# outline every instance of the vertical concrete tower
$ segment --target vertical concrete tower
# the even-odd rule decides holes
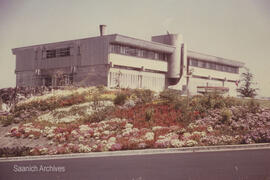
[[[169,56],[168,63],[168,71],[166,76],[167,80],[167,86],[169,86],[176,85],[180,80],[184,72],[184,65],[186,56],[184,52],[185,52],[185,46],[184,48],[183,38],[181,34],[166,34],[168,35],[152,36],[152,41],[170,45],[175,47],[175,51]]]

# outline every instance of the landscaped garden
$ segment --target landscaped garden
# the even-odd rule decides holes
[[[226,97],[216,94],[197,95],[189,98],[180,95],[179,91],[171,90],[166,90],[160,93],[156,93],[149,90],[109,89],[102,87],[89,87],[58,90],[42,95],[29,97],[16,103],[11,113],[0,116],[2,128],[6,133],[1,136],[0,157],[12,156],[56,154],[126,150],[153,148],[173,148],[197,146],[205,146],[239,144],[264,143],[270,142],[270,108],[262,105],[257,100],[243,100],[238,98]],[[10,142],[20,141],[18,148]]]

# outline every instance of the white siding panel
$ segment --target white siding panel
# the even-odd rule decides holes
[[[239,74],[231,73],[220,71],[213,70],[201,68],[193,67],[190,66],[190,70],[193,71],[192,75],[202,76],[207,77],[216,78],[225,79],[226,77],[226,80],[239,80]]]
[[[122,88],[133,88],[131,89],[139,88],[150,89],[156,91],[160,91],[164,90],[165,86],[165,74],[159,73],[146,72],[133,70],[128,70],[115,68],[111,68],[110,70],[108,79],[109,81],[108,83],[109,87],[115,87],[119,86]]]
[[[128,67],[139,68],[144,67],[144,69],[154,70],[158,71],[167,72],[167,62],[163,61],[147,59],[143,58],[128,56],[117,54],[110,53],[109,56],[109,61],[114,65],[124,66]]]

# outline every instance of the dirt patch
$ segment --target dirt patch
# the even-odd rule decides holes
[[[45,138],[44,137],[40,137],[39,139],[19,138],[13,137],[7,137],[5,136],[13,126],[17,126],[14,124],[12,125],[11,125],[4,127],[1,126],[0,129],[0,148],[9,147],[9,148],[16,147],[20,147],[24,146],[29,147],[43,146],[47,146],[49,141]]]

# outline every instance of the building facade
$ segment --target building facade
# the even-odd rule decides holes
[[[194,94],[207,92],[215,90],[221,91],[232,96],[236,96],[237,83],[239,79],[239,68],[243,67],[244,63],[187,50],[186,46],[181,35],[177,34],[169,34],[158,36],[153,36],[151,41],[142,40],[117,34],[105,35],[101,26],[101,35],[96,37],[60,42],[30,46],[12,49],[13,54],[16,55],[16,86],[51,86],[76,85],[81,86],[104,85],[108,87],[139,88],[144,88],[159,91],[169,87],[177,89]]]

